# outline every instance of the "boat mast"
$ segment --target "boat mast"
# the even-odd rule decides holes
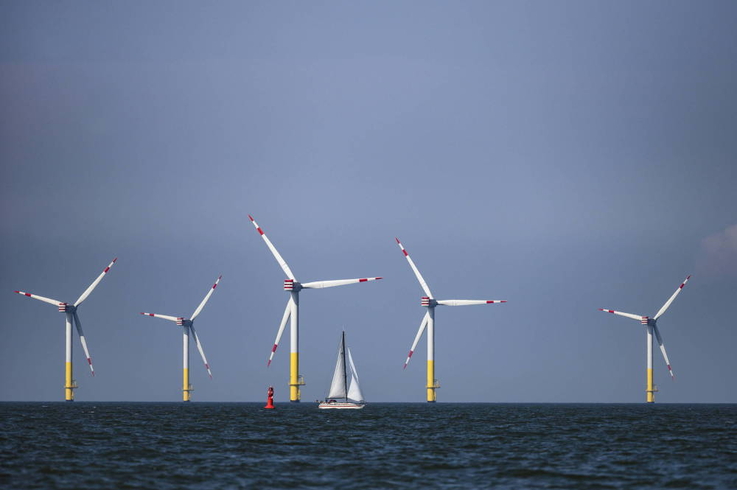
[[[345,349],[345,333],[343,330],[342,335],[342,347],[343,367],[344,389],[345,399],[346,404],[348,400],[347,393],[348,395],[347,376]]]

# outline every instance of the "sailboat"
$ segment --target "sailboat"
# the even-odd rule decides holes
[[[336,365],[328,395],[324,401],[319,403],[318,408],[323,409],[362,409],[365,405],[364,399],[359,384],[359,380],[350,350],[346,348],[345,341],[345,332],[343,332],[340,341]],[[350,383],[348,380],[348,367],[350,370]],[[348,363],[346,363],[346,350],[347,356]]]

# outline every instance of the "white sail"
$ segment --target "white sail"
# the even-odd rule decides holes
[[[348,358],[350,367],[351,377],[350,386],[348,391],[347,398],[357,402],[363,402],[364,400],[359,384],[359,380],[356,368],[355,367],[351,353],[350,348],[348,348]]]
[[[343,340],[342,337],[339,346],[338,356],[328,396],[329,399],[346,398],[347,395],[346,390],[346,367],[344,361]]]

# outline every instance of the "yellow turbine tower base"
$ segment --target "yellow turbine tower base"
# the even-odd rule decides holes
[[[183,370],[183,401],[188,402],[190,401],[190,392],[193,391],[191,384],[189,382],[189,371],[186,367]]]
[[[73,370],[71,362],[65,362],[65,401],[74,401],[74,391],[72,391],[78,387],[73,379]]]
[[[427,360],[427,401],[432,403],[436,402],[436,389],[440,388],[439,384],[435,378],[434,371],[434,360]]]
[[[654,403],[655,399],[654,393],[658,391],[656,387],[654,386],[653,369],[647,369],[647,390],[646,388],[647,397],[646,399],[647,403]]]
[[[303,377],[298,374],[299,370],[299,353],[291,353],[290,358],[290,402],[300,402],[301,398],[301,393],[300,386],[306,385],[305,384]]]

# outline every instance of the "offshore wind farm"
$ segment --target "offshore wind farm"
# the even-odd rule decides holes
[[[287,277],[284,281],[284,290],[290,293],[267,364],[271,364],[286,326],[290,322],[290,353],[289,402],[301,402],[300,387],[305,384],[299,369],[299,292],[303,289],[320,289],[379,280],[383,277],[377,277],[318,281],[303,283],[297,281],[293,272],[252,216],[247,215]],[[421,297],[421,306],[427,308],[403,366],[406,369],[423,334],[427,329],[427,355],[426,400],[430,404],[437,401],[436,391],[440,386],[435,374],[435,306],[466,306],[504,303],[508,300],[482,300],[460,299],[439,300],[435,298],[424,278],[400,240],[394,238],[426,296]],[[21,291],[13,292],[57,306],[59,311],[66,314],[65,401],[74,401],[73,390],[77,387],[72,374],[72,322],[76,326],[91,372],[94,377],[92,362],[76,309],[97,286],[117,260],[116,257],[72,305],[45,297]],[[221,280],[220,275],[189,318],[140,311],[141,315],[167,320],[182,328],[183,337],[183,377],[182,400],[189,403],[193,389],[189,374],[189,342],[192,337],[211,380],[212,373],[201,343],[194,326],[194,321],[203,310]],[[653,336],[656,338],[670,375],[674,379],[672,368],[656,321],[666,312],[691,277],[689,275],[652,318],[608,309],[598,310],[640,321],[647,329],[647,374],[646,403],[654,403],[657,389],[654,383],[653,366]],[[345,376],[345,360],[342,372]]]
[[[494,298],[498,290],[510,303],[486,311],[460,307],[442,318],[442,342],[435,353],[443,399],[485,402],[641,402],[643,358],[637,333],[607,327],[596,309],[605,306],[641,313],[661,301],[656,292],[675,276],[693,274],[688,301],[673,303],[667,314],[668,354],[677,364],[679,377],[658,393],[658,402],[731,401],[729,341],[713,345],[706,338],[732,338],[730,305],[736,260],[733,142],[709,124],[732,108],[729,79],[731,29],[709,29],[721,42],[680,35],[690,25],[712,25],[712,13],[681,15],[674,6],[664,33],[651,48],[664,55],[650,59],[638,41],[652,41],[644,19],[632,27],[639,35],[621,42],[622,11],[605,21],[597,8],[580,4],[571,18],[552,7],[540,7],[556,22],[539,26],[547,56],[517,30],[524,9],[510,8],[509,22],[474,21],[453,10],[424,11],[418,33],[437,19],[445,28],[425,46],[401,29],[386,31],[397,49],[372,44],[369,32],[357,31],[344,46],[328,36],[345,16],[336,10],[317,22],[320,34],[306,45],[276,41],[268,48],[242,48],[250,64],[227,64],[195,72],[175,44],[147,45],[143,62],[140,37],[125,31],[113,40],[101,32],[83,34],[82,19],[63,13],[69,24],[53,24],[60,38],[80,41],[69,45],[50,42],[45,32],[27,31],[37,45],[15,45],[11,40],[27,22],[20,12],[45,20],[51,13],[29,7],[5,8],[3,19],[17,19],[2,32],[25,71],[6,65],[8,86],[0,87],[10,124],[2,134],[4,233],[1,280],[6,289],[52,295],[86,286],[83,269],[116,253],[127,264],[85,304],[84,338],[94,352],[96,376],[74,389],[76,400],[178,401],[181,397],[178,350],[162,351],[172,332],[132,318],[155,297],[162,314],[202,301],[193,284],[210,282],[214,270],[233,278],[217,307],[207,311],[207,355],[221,367],[211,384],[206,371],[190,373],[200,401],[256,401],[267,384],[277,388],[292,380],[291,361],[268,363],[257,353],[274,346],[285,302],[273,293],[274,261],[259,234],[247,235],[248,212],[269,225],[274,243],[301,278],[386,276],[384,280],[354,288],[334,287],[299,304],[299,371],[310,383],[299,386],[301,399],[321,399],[331,369],[318,353],[345,327],[362,365],[362,384],[380,386],[381,401],[427,401],[425,369],[395,371],[419,325],[411,310],[418,280],[397,264],[395,235],[433,262],[419,268],[461,298]],[[7,400],[53,400],[59,397],[59,351],[45,309],[26,306],[11,294],[0,305],[9,317],[6,335],[1,395]],[[591,39],[585,18],[596,23],[600,50],[585,42],[572,46],[558,36],[558,25],[578,39]],[[316,35],[291,14],[284,21],[302,41]],[[687,75],[660,78],[682,66],[699,66],[700,83]],[[494,42],[496,53],[485,51],[486,37],[520,40],[518,49]],[[207,60],[217,45],[209,40],[193,48],[192,55]],[[702,109],[686,117],[668,99]],[[206,14],[229,25],[246,13],[239,15]],[[251,26],[267,38],[273,19]],[[201,17],[185,9],[182,20],[196,26]],[[547,70],[546,58],[576,70]],[[117,85],[128,77],[124,64],[139,75],[122,88]],[[504,8],[476,6],[480,18]],[[168,91],[174,80],[188,80],[179,93]],[[702,60],[696,52],[711,52],[720,63]],[[110,51],[133,63],[105,61]],[[700,50],[675,49],[688,38]],[[137,16],[119,12],[145,32]],[[120,25],[101,12],[112,33]],[[711,335],[696,334],[706,318]],[[446,26],[447,15],[466,30]],[[287,132],[267,131],[267,120]],[[281,336],[292,331],[291,312]],[[368,26],[385,22],[369,14]],[[380,57],[394,51],[407,59]],[[454,57],[451,45],[469,57]],[[465,342],[449,341],[463,331]],[[646,82],[634,73],[654,74]],[[223,85],[214,91],[210,75]],[[338,56],[322,58],[321,48]],[[176,190],[172,200],[162,189]]]
[[[737,5],[732,2],[508,2],[216,2],[0,2],[0,308],[4,314],[0,347],[0,488],[106,488],[736,488],[737,414],[734,301],[737,290],[737,96]]]

